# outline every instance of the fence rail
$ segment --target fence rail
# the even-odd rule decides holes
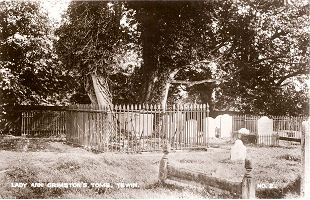
[[[306,117],[295,117],[275,116],[271,117],[272,121],[272,132],[268,135],[258,135],[258,121],[262,116],[236,115],[222,115],[214,119],[210,117],[207,105],[174,105],[164,108],[158,105],[113,105],[109,107],[102,107],[87,105],[74,105],[65,107],[51,107],[35,106],[20,107],[17,132],[19,131],[23,135],[29,137],[66,137],[68,142],[92,148],[96,150],[103,151],[137,152],[146,151],[161,151],[162,140],[168,140],[173,149],[182,149],[199,147],[203,148],[208,147],[209,143],[211,137],[230,137],[234,138],[239,129],[244,128],[250,130],[250,135],[254,136],[255,143],[260,145],[275,146],[279,145],[279,140],[285,140],[293,142],[299,142],[301,137],[301,128],[302,121],[306,120]]]
[[[160,106],[156,105],[117,105],[103,108],[99,107],[84,105],[76,105],[69,108],[67,112],[67,127],[67,141],[78,144],[101,151],[114,151],[129,152],[152,151],[160,151],[162,140],[168,140],[174,149],[178,149],[207,146],[208,137],[206,129],[207,123],[205,119],[208,114],[206,105],[193,105],[183,106],[175,105],[164,109]]]
[[[34,110],[30,111],[22,111],[21,116],[22,116],[21,121],[21,135],[32,137],[65,137],[66,133],[65,120],[65,111],[47,111]]]
[[[245,128],[249,130],[251,135],[256,135],[256,144],[262,145],[273,146],[279,146],[279,141],[284,140],[294,142],[299,142],[300,144],[302,133],[302,122],[308,118],[305,116],[292,117],[282,116],[270,116],[272,128],[271,133],[262,135],[258,134],[258,121],[262,116],[256,116],[238,115],[236,116],[232,116],[233,120],[233,133],[236,134],[241,128]]]

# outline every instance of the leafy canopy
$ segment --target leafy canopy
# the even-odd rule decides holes
[[[61,93],[59,89],[63,82],[61,78],[62,75],[57,62],[57,56],[53,50],[53,44],[54,38],[51,24],[46,13],[42,12],[39,2],[31,1],[2,1],[0,4],[0,62],[1,69],[0,74],[0,89],[2,105],[19,104],[57,103],[57,99],[62,99]]]

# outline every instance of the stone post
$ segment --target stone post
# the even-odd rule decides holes
[[[210,112],[209,105],[207,102],[207,111],[206,109],[207,113],[207,142],[206,145],[208,149],[209,147],[209,125],[210,127],[209,118],[209,114]]]
[[[159,181],[162,183],[164,183],[167,178],[168,174],[168,155],[170,151],[170,145],[167,141],[167,143],[163,144],[163,150],[164,154],[160,162],[159,171]]]
[[[305,199],[309,199],[310,197],[310,193],[309,189],[310,183],[309,172],[310,162],[309,158],[310,148],[309,144],[310,142],[309,136],[310,138],[310,118],[308,118],[308,120],[303,122],[302,125],[302,135],[301,142],[302,160],[301,158],[302,165],[301,184],[301,196]]]
[[[252,164],[250,160],[246,159],[245,162],[245,164],[246,172],[242,181],[242,199],[254,199],[255,197],[255,182],[252,176]]]

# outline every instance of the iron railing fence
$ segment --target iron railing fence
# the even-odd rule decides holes
[[[168,141],[174,149],[179,149],[199,147],[206,147],[208,143],[208,135],[206,130],[207,122],[206,118],[208,114],[206,105],[174,105],[165,109],[158,105],[116,105],[102,108],[89,105],[77,105],[69,107],[67,114],[67,129],[67,141],[73,143],[81,145],[101,151],[141,152],[144,151],[161,151],[161,146],[164,141]]]
[[[64,107],[42,106],[23,106],[18,109],[15,132],[27,137],[61,137],[66,138],[68,142],[103,151],[139,152],[144,151],[160,151],[162,142],[169,141],[173,149],[181,149],[201,147],[206,148],[210,142],[210,137],[222,137],[224,134],[216,134],[216,130],[225,129],[231,126],[231,137],[234,137],[240,128],[245,128],[249,130],[251,135],[257,135],[256,143],[270,146],[279,144],[279,139],[286,139],[293,142],[300,141],[301,136],[302,122],[308,119],[304,116],[295,117],[277,116],[271,116],[273,128],[272,135],[263,136],[257,134],[258,128],[258,120],[263,116],[245,115],[233,115],[230,117],[215,119],[210,118],[207,106],[202,104],[196,105],[174,105],[164,108],[158,105],[116,105],[102,108],[97,106],[87,105],[75,105]],[[231,125],[227,124],[227,119],[231,120]]]

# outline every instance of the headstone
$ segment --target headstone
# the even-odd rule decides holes
[[[230,157],[232,161],[244,161],[246,157],[246,147],[244,146],[242,141],[238,139],[239,140],[236,140],[234,144],[231,148],[231,153]]]
[[[228,138],[232,137],[232,116],[228,115],[229,114],[224,114],[222,117],[221,129],[221,133],[222,137]]]
[[[218,115],[215,119],[215,133],[216,137],[221,137],[221,121],[222,115]]]
[[[258,142],[258,144],[275,145],[271,143],[275,143],[275,140],[271,140],[271,138],[273,134],[273,120],[268,118],[268,117],[265,116],[258,119],[257,124]]]
[[[273,120],[268,118],[268,117],[265,116],[258,119],[257,123],[257,127],[258,135],[272,135],[273,133]]]
[[[131,113],[133,112],[129,113],[121,114],[119,116],[120,128],[125,130],[126,132],[130,132],[134,133],[138,136],[151,136],[152,134],[153,128],[153,124],[154,116],[151,114],[147,114]]]
[[[209,137],[211,138],[215,138],[215,132],[216,124],[215,119],[211,117],[207,117],[206,120],[206,130],[208,134]]]
[[[220,130],[220,137],[223,138],[228,138],[232,137],[232,116],[231,116],[227,114],[223,114],[225,115],[220,115],[215,118],[216,126],[216,128]]]

